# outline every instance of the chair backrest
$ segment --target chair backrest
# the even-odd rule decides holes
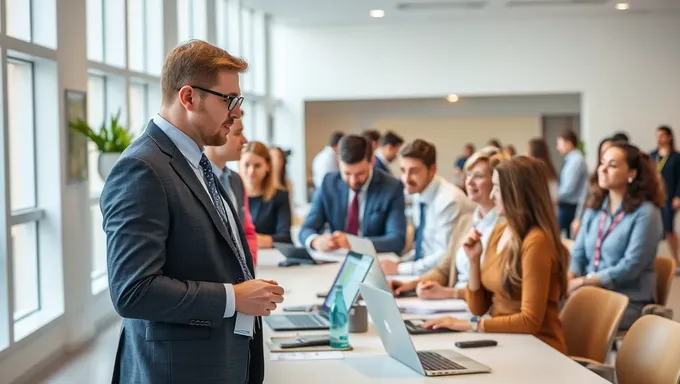
[[[659,256],[655,260],[654,264],[657,280],[656,294],[657,298],[657,304],[664,306],[666,306],[672,282],[674,278],[675,274],[676,263],[674,259],[670,257]]]
[[[677,348],[680,343],[680,323],[654,315],[645,315],[638,319],[629,330],[623,340],[618,353],[615,365],[618,384],[676,384],[680,379],[680,356],[677,352]]]
[[[613,342],[622,317],[629,301],[628,297],[619,293],[601,288],[590,286],[586,286],[578,289],[568,298],[560,314],[560,319],[563,326],[568,355],[590,359],[600,363],[604,363]]]

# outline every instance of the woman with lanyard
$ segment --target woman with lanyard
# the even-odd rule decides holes
[[[674,142],[674,136],[672,130],[666,126],[661,126],[656,130],[658,148],[649,154],[656,163],[656,167],[665,185],[666,195],[666,201],[662,211],[664,229],[666,233],[666,237],[671,252],[676,261],[679,261],[678,242],[678,238],[674,231],[674,218],[676,211],[680,209],[680,154],[675,151]]]
[[[629,305],[620,324],[620,329],[628,329],[640,315],[643,307],[655,301],[656,278],[653,265],[658,246],[663,236],[661,209],[666,201],[652,159],[634,146],[619,141],[604,152],[598,171],[598,187],[590,198],[583,216],[581,227],[572,249],[568,294],[585,285],[600,286],[629,296]]]

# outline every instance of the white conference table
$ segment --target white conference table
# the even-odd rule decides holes
[[[491,373],[430,378],[422,376],[388,356],[370,319],[367,333],[350,333],[349,340],[354,350],[343,352],[344,359],[322,360],[271,361],[267,346],[265,346],[266,384],[312,383],[337,384],[342,383],[360,384],[369,383],[423,383],[439,380],[457,383],[516,384],[548,383],[553,384],[571,383],[592,384],[608,382],[531,335],[458,333],[411,336],[417,350],[453,349],[490,367]],[[324,300],[317,298],[316,293],[328,290],[339,268],[340,263],[310,266],[278,267],[277,263],[285,258],[276,250],[259,250],[258,256],[257,278],[276,280],[285,289],[284,302],[274,313],[282,312],[281,307],[320,303]],[[455,341],[490,339],[498,341],[498,346],[486,348],[459,349],[454,346]],[[265,342],[272,336],[292,336],[296,334],[312,334],[320,332],[274,332],[264,323]]]

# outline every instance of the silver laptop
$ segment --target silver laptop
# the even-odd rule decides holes
[[[393,296],[388,292],[375,288],[368,284],[363,283],[359,285],[361,294],[366,304],[372,320],[378,330],[383,345],[390,357],[391,357],[424,376],[443,376],[491,372],[490,368],[466,356],[452,350],[416,351],[412,342]]]
[[[276,331],[287,331],[320,330],[329,329],[330,323],[329,318],[329,314],[335,294],[335,287],[342,284],[344,295],[345,303],[348,309],[352,306],[359,292],[359,284],[363,282],[374,260],[371,255],[365,255],[350,251],[347,255],[332,285],[328,295],[319,311],[315,313],[289,314],[283,315],[272,315],[264,318],[269,327]]]

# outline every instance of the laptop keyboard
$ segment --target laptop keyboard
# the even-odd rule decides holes
[[[433,352],[422,351],[417,353],[419,357],[420,361],[423,366],[424,370],[435,371],[463,370],[466,368],[448,359],[437,353]]]
[[[294,326],[299,328],[312,327],[322,327],[328,325],[320,319],[318,315],[305,315],[299,316],[285,316],[289,321],[294,324]]]

